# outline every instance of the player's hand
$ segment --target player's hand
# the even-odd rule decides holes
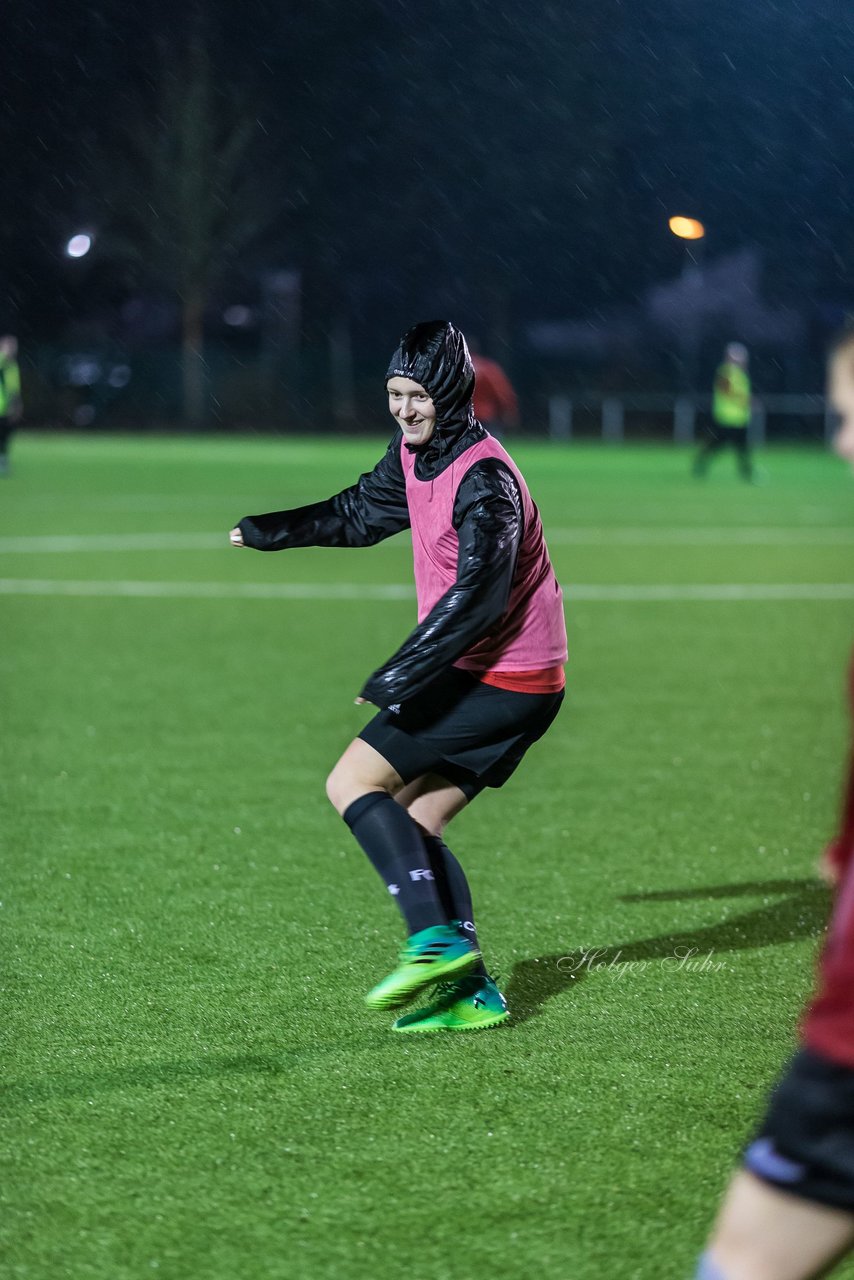
[[[836,842],[831,842],[823,851],[816,868],[819,877],[831,888],[837,888],[841,879],[843,868]]]
[[[354,705],[366,705],[368,700],[360,696],[359,696],[354,699]]]
[[[231,544],[236,547],[245,547],[245,545],[242,534],[240,529],[236,527],[231,530],[229,535]]]
[[[827,885],[832,888],[835,888],[838,880],[838,875],[826,853],[821,856],[816,865],[816,872],[819,878]]]

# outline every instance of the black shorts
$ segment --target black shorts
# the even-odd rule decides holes
[[[419,694],[387,710],[379,711],[358,736],[380,753],[406,783],[426,773],[437,773],[461,789],[470,800],[485,787],[501,787],[519,764],[528,748],[547,731],[559,709],[565,693],[532,694],[507,691],[481,682],[467,672],[451,667]]]
[[[744,1155],[744,1166],[760,1179],[791,1194],[832,1207],[854,1212],[854,1069],[833,1063],[806,1048],[796,1054],[772,1094],[765,1117]]]
[[[723,445],[730,444],[737,449],[747,448],[749,444],[749,435],[748,428],[727,426],[714,422],[709,423],[708,434],[712,442]]]

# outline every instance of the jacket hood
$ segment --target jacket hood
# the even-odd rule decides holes
[[[429,394],[437,411],[436,432],[447,439],[455,437],[472,425],[474,421],[472,402],[475,380],[474,368],[463,334],[450,321],[429,321],[416,324],[404,334],[387,370],[386,381],[395,376],[403,377],[419,383]]]

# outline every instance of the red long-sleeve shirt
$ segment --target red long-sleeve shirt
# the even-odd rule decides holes
[[[472,355],[472,361],[475,371],[475,387],[473,401],[475,416],[482,422],[512,423],[518,412],[518,406],[516,394],[505,372],[497,362],[479,355]]]
[[[803,1041],[808,1048],[837,1063],[854,1069],[854,744],[852,744],[846,792],[844,796],[840,831],[828,850],[830,859],[839,874],[835,903],[827,938],[819,961],[816,992],[805,1013],[801,1028]],[[849,695],[851,710],[854,717],[854,660],[849,675]]]

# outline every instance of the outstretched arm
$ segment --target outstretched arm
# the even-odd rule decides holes
[[[400,460],[400,432],[396,432],[385,453],[373,470],[362,475],[354,485],[325,500],[294,509],[243,518],[231,533],[232,544],[267,551],[313,546],[340,546],[359,547],[372,545],[408,527],[410,523],[403,472]]]
[[[523,528],[521,496],[513,474],[502,462],[492,459],[473,465],[461,483],[455,499],[453,522],[459,538],[457,579],[399,649],[366,683],[360,697],[383,708],[414,695],[492,629],[507,609]]]

